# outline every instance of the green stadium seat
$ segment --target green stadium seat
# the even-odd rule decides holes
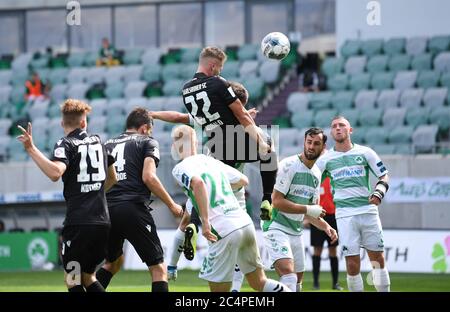
[[[381,123],[382,118],[383,114],[383,110],[381,109],[373,109],[369,110],[360,110],[359,123],[361,126],[366,127],[375,127],[380,125]]]
[[[382,51],[384,41],[381,39],[369,39],[371,40],[366,40],[362,42],[361,47],[362,53],[367,56],[370,57],[381,53]]]
[[[260,101],[265,95],[265,86],[264,81],[260,78],[258,77],[254,77],[256,78],[246,80],[244,85],[247,89],[249,93],[249,103],[256,104],[256,102]]]
[[[339,115],[341,115],[345,117],[350,123],[352,127],[356,127],[358,124],[360,113],[361,111],[357,109],[344,109],[339,112]]]
[[[43,55],[37,58],[33,58],[29,63],[30,69],[35,70],[41,68],[47,68],[49,65],[49,56]]]
[[[180,70],[180,71],[179,75],[181,79],[186,80],[186,81],[192,79],[197,70],[198,66],[198,63],[184,63]]]
[[[337,91],[339,92],[335,92],[331,103],[333,108],[340,110],[345,109],[347,109],[353,107],[353,103],[355,96],[355,92],[353,91]]]
[[[349,77],[347,74],[336,74],[336,75],[329,77],[327,81],[327,86],[329,90],[334,91],[338,91],[347,90]]]
[[[182,88],[185,82],[184,80],[172,79],[174,80],[167,81],[163,86],[162,90],[164,95],[167,96],[180,96]]]
[[[296,113],[291,116],[291,123],[295,128],[300,129],[311,127],[313,124],[314,112],[311,110],[308,110]]]
[[[85,56],[83,64],[88,67],[92,67],[96,66],[97,59],[99,58],[99,54],[98,51],[88,51]]]
[[[368,145],[379,144],[386,144],[389,131],[388,132],[386,128],[380,127],[369,127],[371,128],[367,128],[367,132],[366,130],[364,136],[364,140]]]
[[[435,87],[438,85],[440,76],[439,72],[431,71],[432,70],[429,70],[425,71],[420,71],[417,79],[417,86],[420,88],[430,88]]]
[[[405,125],[404,124],[407,109],[403,107],[392,107],[394,108],[389,108],[385,109],[382,120],[383,126],[386,129],[391,129],[397,126]]]
[[[169,64],[162,67],[161,77],[164,82],[167,82],[173,79],[179,79],[180,77],[181,70],[184,66],[184,63],[183,65],[179,64]]]
[[[400,98],[400,90],[392,89],[385,89],[381,91],[376,101],[378,109],[379,108],[385,109],[388,108],[393,108],[398,106]]]
[[[351,75],[356,74],[362,73],[364,72],[367,61],[367,56],[351,56],[353,57],[349,57],[345,63],[344,68],[344,72]]]
[[[193,62],[197,63],[198,61],[199,56],[201,52],[201,48],[185,48],[181,50],[181,62],[184,63],[193,63]]]
[[[227,79],[232,78],[230,77],[235,77],[239,76],[239,71],[240,63],[237,61],[227,61],[224,66],[223,70],[221,72],[221,76],[222,76]]]
[[[161,67],[160,65],[145,65],[143,70],[142,79],[148,83],[151,83],[160,81]]]
[[[162,64],[168,65],[171,64],[179,63],[181,60],[181,50],[179,49],[169,49],[169,50],[166,54],[162,56],[161,61],[162,59]]]
[[[343,58],[331,57],[327,57],[324,61],[321,67],[322,72],[329,78],[337,74],[342,73],[344,66],[344,60]]]
[[[444,106],[446,100],[448,95],[448,89],[446,88],[428,88],[425,93],[423,97],[424,106],[429,107],[431,108]]]
[[[331,101],[333,96],[333,93],[328,91],[329,92],[322,92],[312,93],[310,96],[309,102],[309,106],[314,110],[326,109],[330,108]]]
[[[450,50],[450,36],[446,35],[447,36],[435,36],[430,39],[428,43],[428,50],[434,55],[438,54],[438,53]]]
[[[365,142],[364,140],[365,134],[368,129],[367,127],[353,127],[353,131],[351,135],[351,139],[353,143],[360,144],[364,144]]]
[[[428,123],[429,114],[430,112],[430,108],[426,107],[418,107],[416,108],[411,108],[407,110],[405,118],[406,122],[406,124],[415,128],[416,128],[421,125],[424,125]]]
[[[368,72],[372,74],[375,73],[382,72],[386,71],[389,59],[387,55],[375,55],[371,57],[367,63],[366,68]]]
[[[406,39],[404,38],[392,38],[386,41],[385,42],[383,48],[385,54],[391,56],[399,54],[403,54],[405,51]]]
[[[123,92],[125,87],[123,82],[117,81],[119,82],[114,82],[110,84],[108,84],[104,91],[105,96],[109,99],[113,99],[122,98],[123,96]]]
[[[445,72],[441,74],[440,81],[440,85],[443,87],[447,87],[450,91],[450,72]]]
[[[350,79],[349,88],[354,91],[359,91],[365,89],[369,89],[371,76],[369,73],[361,73],[359,74],[355,74],[350,77]]]
[[[134,48],[125,50],[123,58],[123,62],[125,65],[129,65],[140,64],[141,60],[141,57],[144,51],[143,49],[139,48]]]
[[[387,132],[389,133],[388,137],[389,143],[394,144],[405,143],[409,143],[412,141],[412,137],[414,130],[415,129],[411,126],[400,126],[394,128]]]
[[[259,50],[259,46],[255,44],[245,44],[241,46],[240,46],[237,53],[239,61],[251,60],[255,60],[257,56],[257,54]]]
[[[49,79],[53,87],[54,86],[58,84],[64,84],[67,78],[69,71],[69,69],[67,68],[55,68],[57,69],[52,69],[49,75]]]
[[[434,124],[438,125],[440,131],[444,133],[445,132],[449,130],[450,126],[450,107],[447,106],[443,107],[438,107],[440,106],[433,108],[429,116],[429,118],[430,124]]]
[[[421,106],[422,101],[424,94],[424,89],[418,88],[414,88],[410,89],[407,89],[403,91],[402,91],[400,99],[400,106],[402,107],[413,108],[417,108]]]
[[[86,53],[84,52],[73,52],[72,54],[71,52],[66,61],[69,67],[80,67],[84,65],[84,61],[86,56]]]
[[[411,147],[411,144],[395,144],[395,154],[406,155],[410,155],[414,152],[413,151]]]
[[[424,54],[415,55],[411,62],[411,69],[413,70],[420,71],[431,70],[432,68],[432,55],[429,53]]]
[[[314,117],[314,125],[317,127],[323,128],[328,127],[331,123],[332,119],[336,116],[338,111],[335,109],[324,109],[326,110],[321,110],[317,111]]]
[[[14,86],[23,86],[27,80],[28,79],[29,79],[30,74],[28,70],[29,69],[21,69],[17,70],[13,70],[11,80],[11,84]]]
[[[310,98],[309,93],[297,92],[293,92],[288,96],[287,103],[287,108],[289,112],[294,113],[298,111],[303,111],[308,109],[309,98]]]
[[[407,40],[405,49],[407,54],[410,55],[416,55],[425,53],[427,48],[428,38],[424,37],[412,37]]]
[[[389,59],[388,63],[388,67],[390,71],[404,71],[409,70],[412,57],[410,55],[402,54],[400,55],[394,55]]]
[[[371,88],[377,90],[381,90],[388,89],[392,88],[394,79],[395,77],[395,73],[393,72],[385,72],[383,73],[376,73],[372,75],[371,84]]]
[[[362,43],[361,40],[346,40],[342,46],[341,49],[341,54],[346,58],[351,56],[358,55],[360,52]]]
[[[391,155],[395,154],[395,150],[396,146],[395,145],[387,144],[374,144],[372,147],[375,152],[379,155]]]

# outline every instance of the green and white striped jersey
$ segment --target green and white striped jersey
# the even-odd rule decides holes
[[[333,191],[333,196],[336,207],[336,218],[341,218],[361,214],[378,214],[377,206],[369,203],[369,196],[371,192],[371,188],[369,182],[369,170],[378,177],[385,175],[388,171],[378,155],[369,147],[353,144],[353,148],[346,152],[338,152],[332,149],[323,155],[317,160],[316,164],[323,173],[323,178],[330,175]]]
[[[320,185],[321,173],[318,167],[315,165],[310,169],[303,164],[299,155],[296,155],[285,158],[280,162],[274,189],[284,194],[286,199],[298,204],[307,205],[315,204],[320,196]],[[299,214],[285,213],[280,211],[274,206],[272,219],[269,221],[263,221],[261,226],[264,231],[275,229],[280,230],[291,235],[301,235],[303,230],[303,224],[304,214]]]

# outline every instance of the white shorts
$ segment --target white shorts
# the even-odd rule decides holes
[[[263,231],[264,243],[265,247],[267,250],[271,260],[272,267],[276,261],[280,259],[293,259],[294,263],[294,269],[296,273],[305,271],[305,250],[303,240],[303,235],[290,235],[283,232],[279,230],[273,230]]]
[[[342,248],[343,255],[346,256],[360,255],[360,246],[370,251],[384,251],[383,233],[380,219],[378,214],[362,214],[353,216],[336,219],[339,235],[339,243]]]
[[[235,231],[214,243],[209,244],[208,250],[203,262],[199,277],[208,281],[217,283],[226,282],[232,282],[235,264],[238,264],[240,269],[244,275],[255,271],[258,267],[263,268],[262,262],[257,245],[255,228],[253,224],[248,225]]]

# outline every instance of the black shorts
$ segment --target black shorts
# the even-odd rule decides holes
[[[157,234],[156,227],[150,211],[144,203],[128,202],[119,202],[117,203],[108,203],[111,222],[111,229],[107,249],[107,254],[106,258],[108,262],[113,262],[123,254],[123,244],[125,239],[128,240],[135,249],[141,259],[148,267],[162,263],[164,263],[163,250],[160,240]]]
[[[318,229],[313,225],[311,223],[311,230],[310,234],[311,242],[311,246],[316,247],[323,247],[325,241],[329,242],[328,243],[328,247],[333,247],[338,246],[338,241],[330,245],[331,240],[325,232]],[[337,226],[335,216],[334,214],[330,215],[326,214],[328,215],[325,215],[324,219],[331,227],[337,231]]]
[[[102,225],[70,225],[64,227],[62,231],[62,261],[66,272],[69,273],[76,269],[75,264],[70,262],[77,262],[80,266],[81,272],[91,274],[95,272],[96,268],[105,258],[110,226]]]

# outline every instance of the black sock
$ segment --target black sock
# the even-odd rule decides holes
[[[105,292],[105,290],[101,284],[97,281],[96,281],[86,288],[86,292]]]
[[[164,281],[157,281],[152,283],[152,292],[168,292],[168,282]]]
[[[107,288],[113,276],[113,274],[109,271],[103,268],[101,268],[97,271],[96,276],[96,278],[98,281],[102,286],[105,290]]]
[[[331,273],[332,275],[333,285],[336,285],[338,282],[338,276],[339,272],[338,263],[338,258],[336,257],[331,257],[331,256],[329,257],[330,261]]]
[[[271,203],[272,203],[272,199],[271,197],[275,183],[276,179],[277,170],[271,171],[267,171],[261,170],[260,173],[262,181],[263,191],[263,196],[262,201],[267,200]]]
[[[75,286],[71,288],[68,289],[69,292],[85,292],[85,290],[83,286],[82,285],[78,285],[76,286]]]
[[[319,256],[312,256],[313,271],[313,275],[314,285],[317,286],[319,285],[319,279],[320,267],[321,257]]]

